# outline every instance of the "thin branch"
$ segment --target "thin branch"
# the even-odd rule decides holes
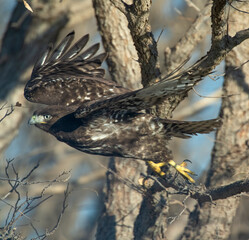
[[[208,30],[208,25],[206,22],[209,20],[208,15],[210,12],[211,7],[210,3],[207,3],[203,10],[199,13],[194,22],[190,27],[186,33],[178,42],[175,46],[171,48],[167,47],[164,54],[165,60],[165,70],[167,73],[173,70],[191,54],[198,44],[199,43],[206,37],[206,34]]]
[[[223,97],[226,97],[222,95],[220,97],[219,95],[221,94],[221,90],[219,89],[207,97],[207,98],[205,97],[197,102],[188,106],[186,106],[182,109],[177,112],[174,116],[178,119],[185,119],[196,114],[200,112],[206,108],[216,103]]]
[[[67,187],[64,193],[64,197],[62,207],[61,213],[60,214],[55,225],[54,226],[51,230],[47,230],[45,234],[44,233],[44,237],[50,236],[53,235],[58,228],[63,214],[64,214],[65,211],[68,206],[67,201],[68,198],[70,193],[69,188],[69,184],[67,184]]]
[[[228,4],[234,9],[242,13],[249,14],[249,12],[241,10],[233,6],[232,3],[228,1]]]
[[[187,209],[189,213],[190,211],[185,202],[186,202],[186,200],[190,197],[188,194],[180,204],[180,205],[184,207],[183,208],[176,216],[172,217],[170,217],[171,219],[172,220],[168,223],[171,224],[181,217],[183,213],[184,213]]]
[[[0,122],[1,122],[14,111],[14,108],[12,104],[9,108],[8,110],[7,108],[7,110],[2,118],[0,118]],[[6,104],[7,103],[3,104],[0,108],[0,111],[5,108]]]
[[[225,11],[227,2],[226,0],[214,0],[213,3],[211,18],[212,22],[212,43],[211,47],[209,51],[204,58],[207,58],[203,61],[200,61],[200,64],[196,65],[192,70],[194,71],[198,71],[202,72],[202,74],[206,75],[213,69],[223,60],[227,53],[247,39],[249,38],[249,28],[238,32],[232,37],[228,35],[227,30],[227,20]]]
[[[26,215],[38,207],[53,196],[51,195],[44,197],[45,191],[51,186],[58,181],[59,178],[68,173],[62,172],[58,177],[53,180],[49,181],[48,185],[40,189],[39,196],[29,197],[29,194],[26,190],[26,198],[23,202],[24,196],[22,196],[20,186],[26,185],[27,181],[39,166],[39,162],[30,170],[27,173],[24,177],[19,177],[18,171],[16,169],[13,163],[13,159],[10,160],[6,160],[5,173],[6,177],[7,178],[3,179],[7,181],[11,188],[8,193],[4,197],[0,198],[0,202],[1,201],[10,207],[5,220],[5,225],[3,228],[6,236],[11,237],[16,236],[16,233],[14,231],[16,223],[23,217],[28,218],[31,222],[31,219]],[[40,239],[46,236],[51,235],[55,232],[58,227],[63,213],[64,213],[67,206],[66,201],[69,195],[68,184],[67,189],[64,194],[63,206],[60,214],[54,227],[49,231],[41,235],[39,235],[37,230],[33,230],[36,232],[37,238],[34,239]],[[15,193],[16,195],[15,203],[13,204],[9,203],[6,199],[9,195]],[[31,226],[34,229],[36,229],[32,223]],[[63,182],[68,181],[69,177]],[[11,180],[11,175],[14,175]]]

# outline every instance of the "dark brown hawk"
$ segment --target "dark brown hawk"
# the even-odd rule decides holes
[[[82,51],[89,39],[89,35],[84,36],[70,48],[71,43],[74,37],[73,31],[54,49],[50,46],[35,64],[31,78],[25,86],[24,93],[26,99],[32,102],[50,105],[35,112],[28,123],[34,124],[39,128],[53,135],[60,141],[64,142],[74,148],[87,153],[109,156],[117,156],[127,158],[141,159],[147,161],[154,171],[162,176],[166,174],[161,171],[161,167],[168,163],[172,165],[193,183],[195,181],[187,174],[192,172],[186,168],[184,164],[178,165],[172,160],[171,151],[167,148],[168,142],[172,137],[187,138],[198,133],[208,133],[218,127],[221,123],[217,118],[205,121],[179,121],[159,118],[145,111],[164,100],[177,94],[190,90],[203,76],[186,71],[180,74],[172,74],[162,78],[160,82],[148,87],[134,91],[129,90],[118,85],[112,81],[104,79],[104,70],[100,67],[107,54],[95,55],[99,47],[99,43],[94,45],[86,50]]]

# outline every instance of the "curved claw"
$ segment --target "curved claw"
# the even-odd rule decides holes
[[[191,176],[190,178],[189,174],[193,175],[197,175],[194,172],[186,168],[187,164],[186,161],[183,161],[183,163],[179,165],[177,164],[172,160],[171,161],[170,159],[169,164],[172,166],[182,175],[188,179],[191,183],[195,183],[195,181]]]
[[[176,164],[173,160],[171,160],[167,162],[162,162],[156,163],[152,161],[149,161],[147,162],[149,166],[150,166],[152,170],[162,177],[166,175],[166,173],[161,170],[161,166],[162,167],[166,165],[169,164],[175,168],[178,172],[186,178],[187,178],[189,182],[194,183],[195,183],[195,181],[189,174],[196,176],[196,174],[192,171],[186,168],[187,164],[187,162],[191,162],[190,160],[186,159],[180,165]]]
[[[183,162],[188,162],[192,164],[192,161],[188,159],[184,159],[186,160],[183,160]]]

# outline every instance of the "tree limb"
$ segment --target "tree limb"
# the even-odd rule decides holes
[[[172,71],[183,62],[187,59],[185,58],[190,55],[196,47],[206,36],[207,31],[210,31],[208,23],[210,18],[209,19],[209,14],[212,6],[209,1],[208,2],[202,11],[199,12],[199,14],[194,22],[190,27],[184,36],[171,48],[167,47],[165,50],[164,56],[165,60],[165,69],[166,73],[168,73]]]
[[[209,189],[203,192],[199,192],[191,193],[191,197],[197,200],[198,200],[199,204],[206,202],[211,202],[216,200],[225,199],[239,194],[245,192],[249,192],[249,181],[248,179],[244,179],[244,180],[237,181],[227,185],[222,186]]]

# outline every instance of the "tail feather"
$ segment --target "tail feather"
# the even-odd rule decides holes
[[[215,130],[216,129],[220,127],[222,123],[221,119],[217,118],[218,119],[213,119],[202,121],[187,121],[167,120],[163,120],[163,124],[164,124],[166,130],[166,134],[174,137],[185,138],[190,138],[192,134],[193,135],[200,134],[205,134]]]

